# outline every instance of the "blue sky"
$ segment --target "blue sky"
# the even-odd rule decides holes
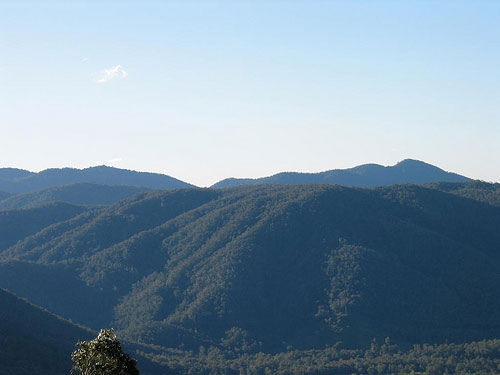
[[[406,158],[415,158],[477,179],[500,181],[500,1],[124,1],[3,1],[0,5],[0,167],[12,166],[36,171],[51,167],[85,167],[102,164],[124,168],[164,173],[204,187],[226,177],[258,177],[282,171],[320,171],[372,162],[389,165]]]

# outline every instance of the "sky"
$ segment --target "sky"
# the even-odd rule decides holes
[[[261,177],[284,171],[316,172],[368,163],[392,165],[406,158],[418,159],[451,171],[486,181],[500,181],[500,1],[358,1],[354,0],[338,1],[244,1],[121,1],[18,1],[2,0],[0,4],[0,167],[15,167],[36,171],[57,167],[83,168],[102,164],[128,169],[163,173],[200,186],[208,186],[226,177]]]

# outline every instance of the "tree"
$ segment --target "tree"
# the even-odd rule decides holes
[[[113,329],[102,329],[96,338],[90,341],[80,341],[75,345],[79,348],[72,353],[72,357],[73,365],[72,374],[87,375],[138,375],[139,371],[136,366],[136,361],[124,353],[120,342],[116,336]]]

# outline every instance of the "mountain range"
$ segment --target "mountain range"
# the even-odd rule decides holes
[[[358,175],[376,185],[390,177],[408,175],[419,183],[366,188],[322,184],[267,183],[229,188],[152,190],[145,185],[104,185],[87,182],[61,185],[25,193],[7,193],[0,201],[0,287],[0,304],[0,331],[5,345],[0,352],[0,373],[62,374],[77,339],[105,327],[113,327],[141,361],[146,374],[243,374],[252,373],[300,374],[304,373],[381,374],[417,372],[471,374],[490,373],[500,365],[500,342],[500,318],[497,313],[500,306],[500,185],[470,180],[409,159],[391,167],[363,167]],[[16,348],[30,346],[36,358],[47,362],[34,370],[33,361],[24,362]],[[31,172],[7,169],[9,177],[27,178]],[[483,367],[468,361],[464,350],[481,358]],[[59,344],[52,338],[57,330],[64,332]],[[18,342],[14,333],[22,333]]]
[[[47,226],[35,234],[26,236],[0,254],[0,285],[55,313],[95,329],[111,325],[119,328],[122,335],[131,340],[169,347],[187,346],[193,350],[202,346],[219,345],[230,332],[242,333],[253,350],[278,351],[291,347],[303,349],[323,347],[341,341],[354,347],[367,345],[373,337],[381,339],[387,336],[404,343],[463,341],[500,336],[499,300],[500,282],[498,245],[500,241],[500,207],[460,195],[463,190],[483,197],[485,189],[498,198],[499,186],[465,188],[463,183],[454,190],[410,185],[379,188],[374,190],[331,186],[258,186],[226,190],[190,189],[167,192],[145,192],[105,208],[94,208]]]
[[[396,184],[422,184],[441,181],[444,182],[462,182],[469,181],[469,178],[453,173],[447,172],[435,166],[416,160],[406,159],[393,166],[389,166],[385,167],[377,164],[366,164],[347,169],[338,169],[315,173],[283,172],[267,177],[253,179],[243,178],[228,178],[217,183],[212,186],[214,188],[227,188],[245,185],[272,184],[292,185],[307,184],[335,184],[347,186],[366,187],[386,186]]]
[[[447,172],[435,166],[416,160],[406,159],[393,166],[386,167],[376,164],[367,164],[347,169],[338,169],[315,173],[283,172],[272,176],[254,179],[230,178],[215,183],[212,188],[226,188],[247,185],[270,184],[334,184],[347,186],[368,187],[385,186],[404,183],[419,184],[435,182],[463,182],[471,180],[455,173]],[[83,183],[115,186],[119,185],[123,186],[140,187],[144,189],[172,189],[194,187],[193,185],[163,174],[139,172],[103,166],[80,169],[69,168],[55,169],[49,169],[36,173],[14,168],[0,168],[0,201],[12,194],[34,192],[50,188]]]
[[[36,173],[14,168],[6,168],[0,169],[0,191],[11,193],[26,193],[46,189],[51,187],[81,183],[86,183],[110,185],[122,185],[139,186],[152,189],[172,189],[192,187],[194,186],[169,176],[161,174],[133,171],[104,166],[100,166],[83,169],[66,168],[58,169],[49,169]]]

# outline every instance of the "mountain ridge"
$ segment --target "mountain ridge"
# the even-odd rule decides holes
[[[447,172],[433,165],[420,161],[412,159],[405,159],[392,166],[384,166],[372,163],[361,165],[346,169],[336,169],[315,173],[289,172],[282,172],[266,177],[252,179],[246,178],[230,178],[219,181],[210,187],[215,188],[227,188],[245,185],[270,184],[296,185],[301,184],[335,184],[347,186],[366,187],[389,186],[389,185],[409,183],[412,184],[422,184],[436,182],[463,182],[470,181],[470,179],[455,173]]]
[[[30,207],[53,202],[60,202],[83,206],[89,206],[108,205],[132,196],[143,191],[148,190],[148,188],[136,186],[118,185],[108,185],[88,183],[87,182],[74,184],[50,187],[46,189],[26,193],[10,194],[2,198],[0,193],[0,210],[9,210]]]
[[[468,188],[443,186],[455,194],[424,186],[406,185],[369,189],[322,185],[286,186],[248,186],[224,190],[202,189],[144,192],[108,207],[85,212],[67,221],[55,224],[5,250],[0,256],[0,284],[56,313],[94,328],[114,324],[127,339],[168,347],[184,345],[192,351],[202,346],[221,346],[227,335],[246,336],[244,346],[253,350],[278,351],[290,346],[299,349],[318,348],[340,341],[352,346],[367,345],[373,337],[388,337],[407,343],[477,340],[500,335],[500,321],[495,312],[500,306],[496,298],[500,281],[498,244],[500,240],[500,207],[467,196],[473,191],[482,199],[481,191],[500,191],[499,185],[475,186],[473,181]]]
[[[68,185],[79,183],[90,183],[108,185],[120,185],[139,186],[154,189],[173,189],[194,187],[194,185],[187,183],[170,176],[162,174],[136,171],[105,166],[98,166],[81,169],[73,168],[57,168],[47,169],[36,173],[13,168],[4,168],[0,169],[0,191],[4,191],[10,193],[24,193],[31,192],[57,186]]]

